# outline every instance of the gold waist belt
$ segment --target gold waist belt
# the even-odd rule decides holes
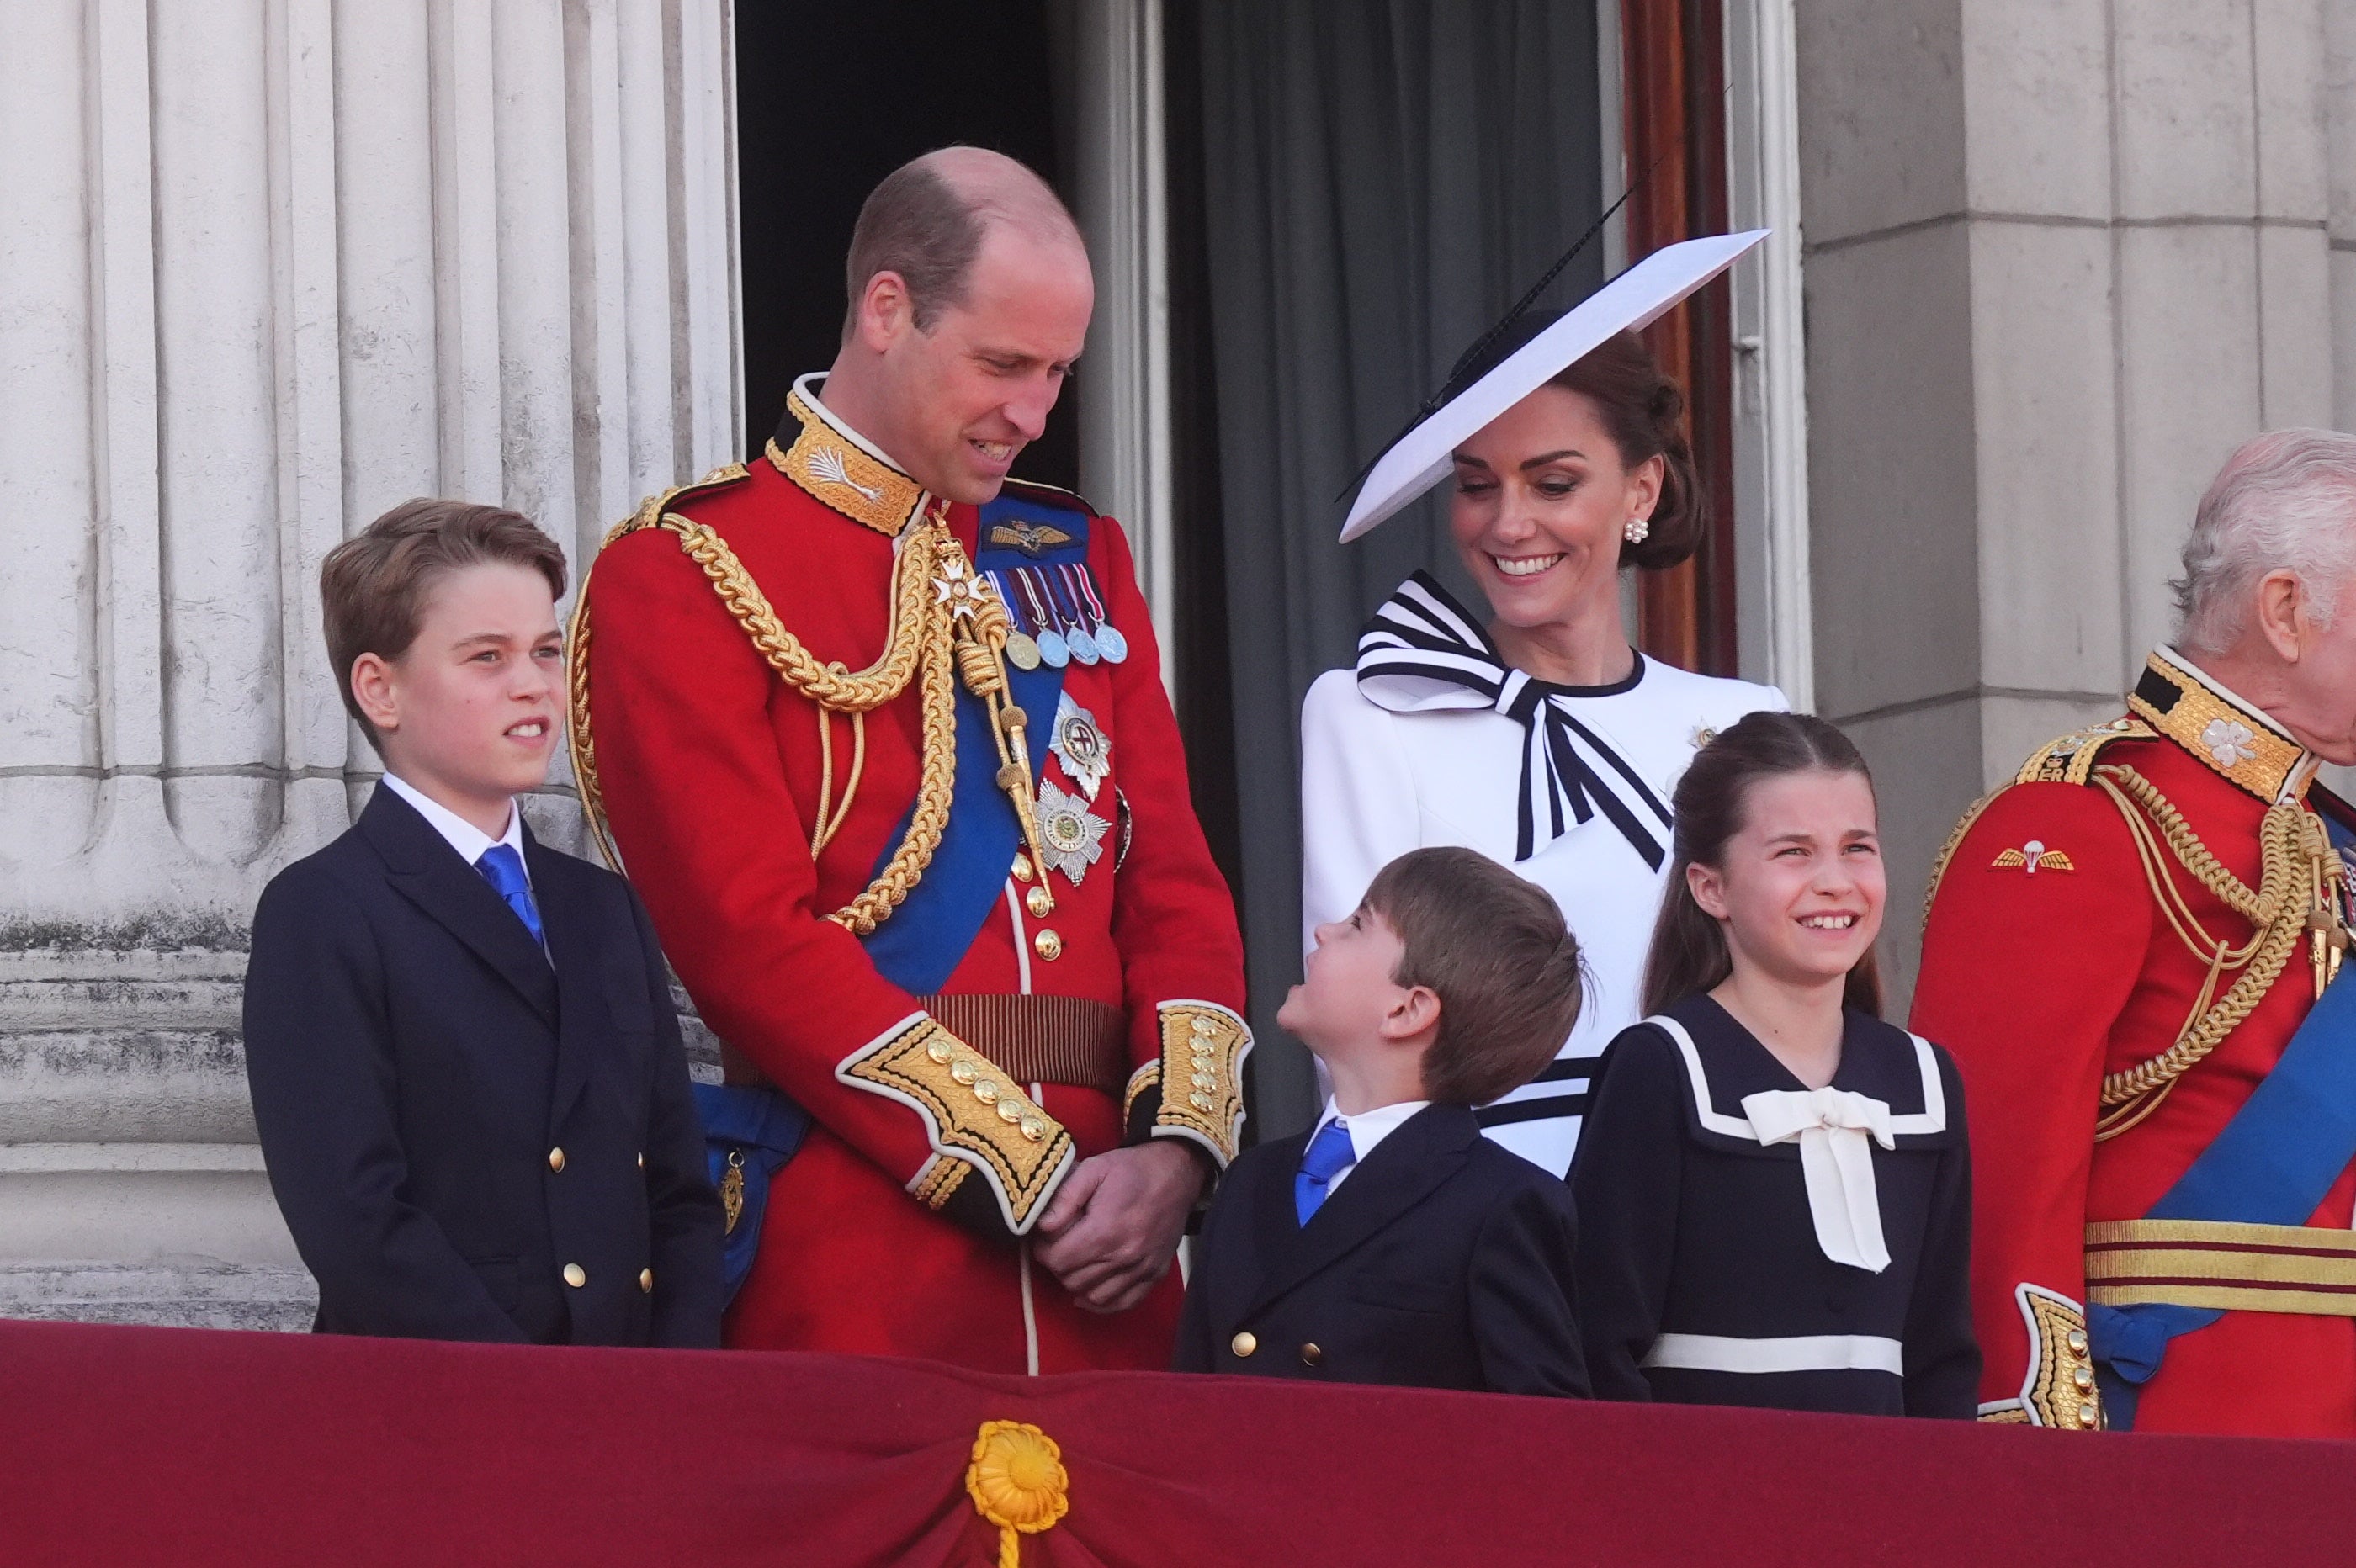
[[[1121,1095],[1129,1076],[1124,1014],[1120,1008],[1098,1001],[1063,996],[993,994],[922,996],[916,999],[936,1020],[1018,1083],[1050,1083],[1094,1088],[1114,1096]],[[725,1081],[732,1084],[766,1084],[769,1081],[750,1060],[723,1042],[722,1055]]]
[[[2356,1231],[2201,1221],[2143,1220],[2090,1223],[2086,1228],[2086,1272],[2090,1302],[2118,1307],[2151,1304],[2238,1310],[2356,1317]]]

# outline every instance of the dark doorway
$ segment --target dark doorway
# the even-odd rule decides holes
[[[844,258],[862,202],[890,170],[926,150],[958,143],[988,147],[1023,160],[1064,191],[1058,165],[1048,16],[1044,0],[863,0],[854,5],[821,5],[807,0],[744,0],[735,8],[740,220],[747,453],[757,453],[775,428],[795,376],[825,369],[836,354],[845,306]],[[1066,388],[1042,437],[1016,463],[1019,475],[1070,488],[1077,488],[1077,386]]]

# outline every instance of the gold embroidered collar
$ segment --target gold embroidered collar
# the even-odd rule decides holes
[[[827,507],[888,537],[895,537],[922,511],[928,496],[920,485],[892,464],[827,411],[807,386],[812,377],[798,379],[787,400],[787,419],[798,431],[790,448],[781,449],[775,437],[766,444],[766,458],[778,471]]]
[[[2171,648],[2155,650],[2128,700],[2129,709],[2211,769],[2267,804],[2302,797],[2319,763],[2268,717],[2204,675]]]

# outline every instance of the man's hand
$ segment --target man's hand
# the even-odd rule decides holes
[[[1081,1162],[1065,1181],[1036,1227],[1042,1240],[1034,1255],[1071,1293],[1081,1308],[1100,1313],[1122,1312],[1141,1299],[1170,1268],[1188,1215],[1201,1191],[1205,1175],[1202,1161],[1183,1140],[1165,1138],[1107,1152]]]

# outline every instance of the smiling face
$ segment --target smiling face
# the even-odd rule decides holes
[[[1886,899],[1886,878],[1878,838],[1874,796],[1868,778],[1857,773],[1812,770],[1762,778],[1746,791],[1741,828],[1726,843],[1719,866],[1690,865],[1687,881],[1697,906],[1724,923],[1737,969],[1746,964],[1785,984],[1804,986],[1840,980],[1864,958],[1878,935]]]
[[[495,837],[505,833],[511,797],[544,784],[563,723],[564,652],[549,582],[533,568],[488,561],[451,571],[428,592],[416,636],[397,660],[365,652],[354,663],[350,677],[355,699],[375,731],[387,769]]]
[[[1076,236],[1043,237],[1012,222],[990,222],[968,275],[964,303],[941,307],[929,331],[917,328],[905,286],[896,273],[879,273],[870,282],[856,325],[861,342],[876,355],[876,397],[862,412],[862,431],[910,475],[937,496],[977,506],[994,498],[1022,447],[1042,435],[1048,416],[1082,349],[1093,306],[1093,283],[1087,255]]]
[[[1498,622],[1521,630],[1576,622],[1618,602],[1617,571],[1624,528],[1633,518],[1649,518],[1659,499],[1665,463],[1657,455],[1627,469],[1591,399],[1549,384],[1528,395],[1466,442],[1454,454],[1455,483],[1451,509],[1451,532],[1468,571],[1483,592]]]

